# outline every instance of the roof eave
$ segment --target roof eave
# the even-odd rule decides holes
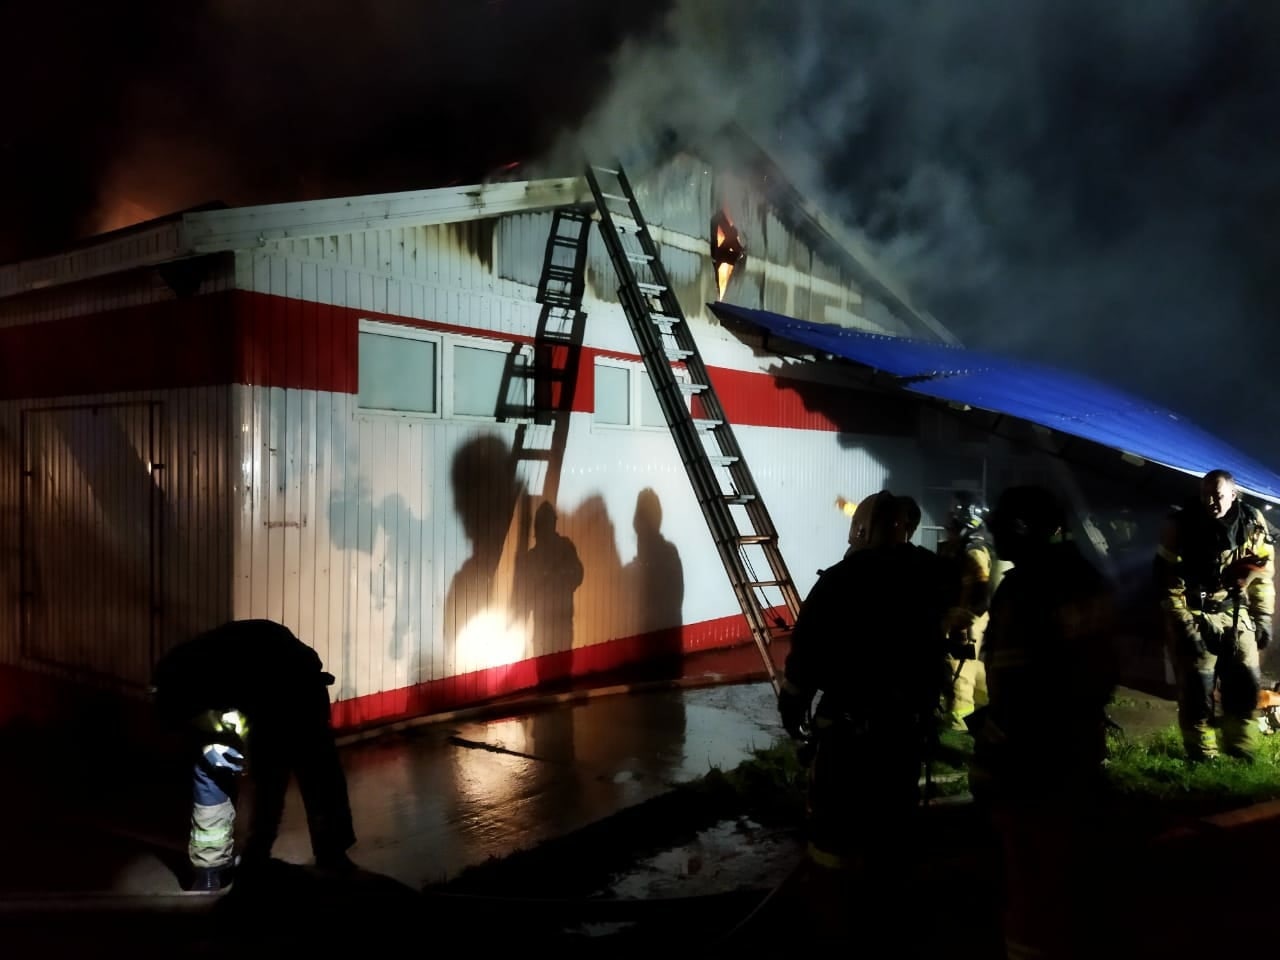
[[[54,255],[0,266],[0,299],[186,258],[228,251],[253,250],[273,240],[307,238],[361,230],[436,225],[591,203],[584,176],[491,183],[417,191],[188,212],[137,225]]]
[[[493,183],[379,195],[254,206],[189,214],[183,218],[184,241],[188,254],[253,249],[275,240],[306,238],[366,230],[437,225],[547,209],[588,202],[590,195],[583,177]]]

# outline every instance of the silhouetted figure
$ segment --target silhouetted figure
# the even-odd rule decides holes
[[[809,854],[816,865],[838,869],[866,867],[881,881],[907,866],[904,850],[910,836],[909,824],[920,801],[919,781],[941,694],[946,615],[959,593],[954,568],[932,552],[909,542],[919,522],[919,508],[911,498],[894,496],[886,489],[870,500],[866,537],[840,561],[824,571],[801,605],[784,668],[778,708],[784,725],[793,737],[803,740],[812,734],[814,753],[809,775]],[[810,730],[806,732],[811,704],[820,690]]]
[[[234,826],[238,776],[246,771],[254,786],[252,814],[239,871],[246,876],[265,866],[277,837],[289,780],[295,774],[305,807],[316,865],[324,870],[349,871],[354,867],[345,853],[355,842],[345,776],[339,759],[331,725],[329,687],[335,678],[323,670],[319,655],[284,626],[269,620],[232,621],[180,644],[163,657],[155,669],[152,692],[161,719],[183,732],[194,754],[192,820],[188,851],[193,872],[188,889],[212,893],[230,884],[234,857]]]
[[[472,438],[456,452],[451,468],[451,479],[455,509],[473,552],[461,565],[450,584],[444,601],[444,635],[447,646],[453,650],[469,621],[488,610],[494,598],[496,575],[521,490],[511,449],[503,438],[494,434]]]
[[[540,682],[552,678],[548,667],[553,661],[549,655],[571,649],[573,642],[574,594],[583,581],[584,569],[573,542],[556,531],[557,515],[552,503],[543,501],[534,515],[534,546],[519,558],[515,571],[514,608],[519,618],[531,614],[533,650],[538,659]]]
[[[976,800],[987,808],[1001,841],[1004,871],[1004,932],[1009,957],[1099,957],[1100,912],[1107,904],[1098,894],[1108,864],[1099,851],[1100,812],[1105,794],[1106,708],[1115,686],[1112,585],[1067,536],[1067,518],[1057,498],[1041,487],[1023,486],[1004,490],[989,521],[998,555],[1012,564],[993,597],[984,647],[990,702],[970,716],[976,747],[969,780]]]
[[[677,547],[661,535],[662,513],[661,503],[654,489],[646,488],[638,494],[633,520],[637,541],[636,557],[626,569],[628,580],[626,586],[637,609],[637,627],[648,640],[647,666],[664,675],[678,674],[682,657],[681,631],[684,588],[682,563]]]

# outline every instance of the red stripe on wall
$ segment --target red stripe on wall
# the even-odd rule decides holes
[[[134,390],[230,384],[236,370],[230,333],[236,295],[226,292],[0,329],[0,399],[33,399]]]
[[[657,633],[639,635],[395,690],[335,702],[331,710],[335,729],[344,731],[476,705],[549,685],[591,685],[687,675],[685,657],[742,648],[749,636],[743,616],[730,616]],[[0,665],[0,729],[19,724],[44,729],[108,726],[128,731],[128,736],[146,738],[153,722],[147,702],[11,665]],[[751,670],[764,669],[752,644],[743,656],[733,658],[739,667],[748,662]],[[655,662],[654,649],[672,651],[668,660]],[[774,662],[781,669],[783,653],[777,651]]]
[[[614,672],[643,664],[652,665],[654,649],[680,651],[680,655],[741,645],[750,635],[744,618],[740,615],[705,621],[656,634],[637,635],[427,683],[341,701],[332,705],[335,728],[346,730],[470,706],[555,682]],[[678,658],[665,666],[678,675]]]
[[[141,389],[162,389],[230,383],[353,394],[358,391],[358,322],[368,319],[435,331],[487,336],[485,331],[246,291],[233,291],[96,314],[0,329],[0,399],[42,398]],[[867,393],[759,373],[713,368],[710,375],[730,422],[740,425],[871,434],[914,435],[917,400],[885,393]],[[575,413],[594,410],[594,360],[598,356],[640,358],[584,347],[579,358],[579,379],[571,401]],[[530,342],[529,337],[502,336],[507,341]]]

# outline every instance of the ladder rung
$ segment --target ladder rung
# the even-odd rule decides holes
[[[630,204],[629,199],[625,196],[617,194],[614,194],[602,191],[600,195],[606,199],[619,201]]]
[[[634,253],[628,252],[626,255],[627,259],[633,262],[640,263],[646,263],[651,261],[654,259],[652,255],[639,253]]]
[[[739,544],[757,544],[770,542],[774,539],[771,535],[763,534],[751,534],[737,537]]]
[[[736,456],[720,455],[712,455],[707,458],[713,463],[720,465],[729,465],[738,462],[740,458]]]
[[[707,385],[701,384],[695,384],[683,381],[677,381],[678,384],[682,392],[693,393],[701,393],[707,389]]]
[[[637,281],[636,284],[638,288],[647,293],[659,293],[667,291],[669,288],[665,285],[646,282],[641,281]]]
[[[756,495],[752,494],[730,494],[723,497],[724,503],[731,504],[742,505],[752,502],[756,499]]]
[[[641,228],[639,223],[630,217],[614,213],[610,210],[607,215],[616,228],[620,228],[637,234],[641,232]]]
[[[649,318],[655,322],[655,323],[676,324],[681,322],[681,318],[674,316],[656,313],[651,313]]]
[[[616,169],[596,165],[592,165],[592,169],[596,171],[607,173],[616,177],[620,171]]]
[[[678,349],[666,349],[666,355],[672,359],[679,360],[687,358],[694,355],[694,350]]]
[[[724,421],[715,419],[695,419],[694,420],[695,427],[700,430],[710,430],[715,429],[723,425]]]
[[[773,580],[768,580],[766,581],[752,581],[747,583],[747,586],[756,587],[776,587],[781,586],[789,581]],[[780,629],[775,627],[768,628],[769,629]]]

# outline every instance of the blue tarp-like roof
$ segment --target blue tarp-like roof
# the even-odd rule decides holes
[[[828,324],[812,323],[761,310],[716,303],[708,305],[723,319],[745,321],[784,339],[903,378],[902,387],[912,392],[1016,417],[1195,475],[1214,469],[1229,470],[1243,489],[1272,501],[1280,501],[1280,475],[1177,413],[1087,377],[1056,368],[944,344],[873,334]]]

